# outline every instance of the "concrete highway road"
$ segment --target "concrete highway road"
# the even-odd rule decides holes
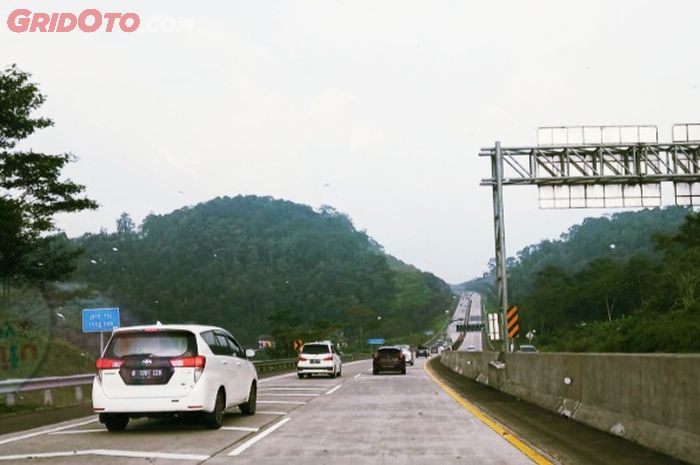
[[[471,324],[487,324],[480,318],[482,317],[481,310],[481,296],[476,293],[470,293],[468,299],[469,299],[465,321],[467,321]],[[482,339],[483,331],[467,331],[458,350],[462,351],[466,351],[468,346],[474,346],[478,352],[483,350]]]
[[[342,378],[330,379],[326,378],[298,379],[295,374],[273,377],[260,381],[257,414],[249,418],[237,413],[228,414],[224,428],[216,431],[206,430],[198,422],[179,420],[132,420],[124,433],[109,433],[93,416],[38,429],[0,436],[0,463],[72,464],[81,461],[92,464],[196,463],[219,464],[354,464],[495,464],[504,465],[533,463],[525,454],[461,406],[430,378],[421,360],[404,375],[372,375],[370,360],[345,364]]]

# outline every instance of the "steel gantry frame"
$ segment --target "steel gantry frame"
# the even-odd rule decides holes
[[[540,190],[540,208],[590,208],[649,207],[661,205],[661,182],[673,182],[676,205],[700,206],[700,124],[680,124],[673,127],[673,143],[658,143],[658,129],[654,126],[600,126],[550,127],[538,129],[538,146],[503,148],[498,141],[493,147],[483,148],[478,155],[491,158],[491,178],[482,179],[481,186],[492,186],[497,290],[504,352],[512,350],[511,342],[505,332],[506,313],[508,308],[508,290],[506,268],[506,250],[503,187],[509,185],[535,185]],[[541,138],[542,133],[551,136],[543,143]],[[560,136],[561,141],[553,140],[556,133]]]

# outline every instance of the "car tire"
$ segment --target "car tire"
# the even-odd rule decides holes
[[[124,431],[129,421],[129,417],[126,415],[112,414],[108,414],[104,416],[103,422],[109,432],[120,432]]]
[[[342,375],[342,366],[341,366],[338,371],[338,375],[336,376],[341,377]]]
[[[404,366],[401,371],[401,374],[404,375],[407,373],[406,368],[405,366]]]
[[[240,409],[243,415],[254,415],[256,411],[257,391],[257,387],[255,382],[253,382],[249,392],[248,401],[244,403],[239,405],[239,409]]]
[[[225,407],[225,396],[224,392],[222,388],[220,388],[217,394],[213,412],[205,412],[204,417],[204,424],[207,429],[218,429],[222,426],[223,422],[224,413]]]
[[[303,379],[304,377],[304,375],[300,373],[298,375],[299,379]]]
[[[373,369],[373,375],[377,375],[379,374],[379,370]]]
[[[336,375],[335,368],[330,374],[330,378],[332,379],[336,377]]]

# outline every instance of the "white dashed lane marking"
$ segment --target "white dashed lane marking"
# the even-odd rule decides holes
[[[89,424],[97,421],[96,417],[91,419],[58,427],[49,429],[43,429],[29,433],[17,436],[14,436],[0,441],[0,445],[34,437],[45,434],[49,434],[55,432],[77,427]]]
[[[101,428],[97,429],[93,429],[73,430],[59,431],[48,433],[50,435],[64,435],[73,434],[96,433],[104,433],[108,431],[104,428]]]
[[[219,429],[223,430],[232,431],[257,432],[259,431],[259,428],[255,427],[248,427],[228,426],[223,426]]]
[[[326,395],[330,395],[334,393],[336,391],[341,387],[341,385],[337,385],[339,386],[336,386],[330,390],[326,392]]]
[[[247,449],[254,444],[259,441],[271,434],[278,429],[291,420],[290,418],[285,418],[280,421],[262,432],[256,435],[238,447],[228,454],[230,456],[238,456]]]
[[[303,405],[307,404],[307,402],[301,401],[291,401],[275,400],[267,401],[259,400],[258,399],[257,404],[280,404],[299,405]]]

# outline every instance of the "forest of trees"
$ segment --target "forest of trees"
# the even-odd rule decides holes
[[[700,352],[700,260],[700,215],[684,208],[670,208],[618,213],[609,217],[591,218],[571,228],[556,241],[545,241],[522,250],[508,260],[509,300],[520,308],[522,334],[535,329],[538,344],[544,349],[564,351],[635,352]],[[464,284],[466,288],[481,292],[487,296],[491,309],[495,308],[493,285],[493,266],[484,276]]]
[[[239,196],[219,198],[164,215],[149,215],[138,229],[126,213],[117,220],[117,233],[86,235],[77,240],[84,250],[73,280],[87,283],[110,298],[132,322],[199,322],[227,327],[247,343],[252,344],[259,335],[271,333],[285,349],[292,346],[288,339],[295,337],[334,337],[357,343],[368,337],[397,337],[422,334],[436,317],[453,303],[450,287],[432,274],[422,272],[386,255],[368,235],[355,229],[348,217],[327,206],[315,211],[310,207],[267,197]]]

